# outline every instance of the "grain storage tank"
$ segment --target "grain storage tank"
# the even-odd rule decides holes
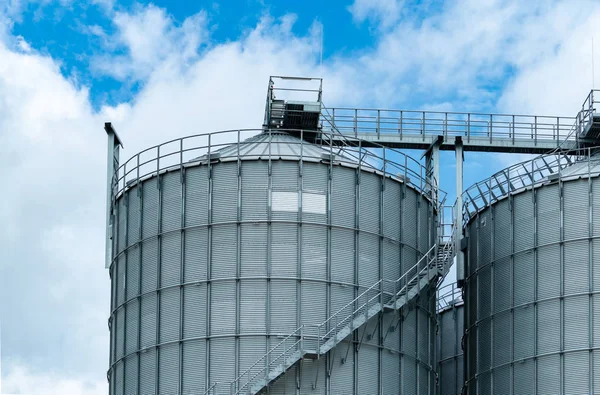
[[[463,195],[467,204],[465,211],[467,250],[466,278],[464,291],[466,336],[465,347],[467,389],[469,394],[588,394],[600,392],[600,247],[598,239],[600,232],[600,158],[590,149],[569,156],[558,154],[546,155],[511,167],[472,187]]]
[[[320,324],[380,279],[398,279],[429,250],[435,238],[434,219],[436,208],[430,197],[433,189],[418,162],[386,149],[387,157],[376,157],[372,148],[365,150],[316,145],[282,131],[251,131],[217,132],[175,140],[142,152],[120,166],[112,182],[110,274],[112,283],[110,368],[108,372],[111,394],[189,394],[251,392],[236,379],[250,367],[267,363],[263,355],[302,325]],[[420,294],[400,312],[396,310],[378,314],[319,359],[304,358],[266,388],[271,393],[335,393],[434,394],[435,382],[435,291],[425,285]],[[311,141],[325,141],[322,135]]]
[[[461,394],[464,380],[463,369],[464,362],[463,358],[462,343],[464,323],[464,305],[460,289],[455,282],[444,286],[438,289],[437,305],[438,317],[438,350],[437,354],[438,358],[437,370],[438,376],[438,395],[456,395]]]

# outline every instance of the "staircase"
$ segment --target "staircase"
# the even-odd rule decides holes
[[[230,383],[230,394],[258,394],[302,359],[319,359],[357,329],[382,312],[387,311],[398,310],[405,306],[417,296],[421,290],[431,284],[437,285],[436,280],[446,275],[452,262],[454,247],[453,237],[449,237],[443,244],[435,245],[413,266],[395,281],[380,280],[365,290],[357,297],[332,315],[325,321],[318,325],[302,325],[282,340],[245,371],[240,374],[237,379]]]

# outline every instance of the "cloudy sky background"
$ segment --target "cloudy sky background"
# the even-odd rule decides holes
[[[358,0],[330,1],[325,5],[313,0],[289,8],[287,2],[244,0],[198,5],[103,0],[81,3],[71,0],[0,0],[0,173],[2,196],[0,203],[0,258],[1,394],[107,394],[109,278],[104,266],[104,231],[106,139],[102,123],[112,121],[126,145],[122,154],[126,159],[143,148],[180,136],[222,129],[260,127],[269,74],[319,76],[324,78],[324,102],[329,106],[376,107],[574,116],[592,85],[592,36],[596,42],[597,66],[600,60],[600,2],[581,0],[526,2],[515,0],[397,1]],[[466,186],[517,160],[520,156],[467,154],[465,182]],[[453,174],[449,154],[444,154],[445,173]],[[450,178],[442,187],[452,190],[454,181]],[[324,44],[321,64],[321,34]]]

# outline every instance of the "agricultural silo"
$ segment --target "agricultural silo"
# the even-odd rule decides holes
[[[438,395],[457,395],[461,394],[464,380],[463,370],[464,364],[462,345],[462,341],[464,330],[464,304],[462,298],[461,292],[456,283],[452,283],[438,289],[437,305],[438,317],[438,334],[437,338],[438,344],[438,362],[437,366],[438,380]]]
[[[570,155],[550,154],[511,167],[472,187],[463,195],[468,204],[465,214],[467,240],[466,244],[465,315],[466,334],[465,345],[467,392],[471,394],[588,394],[600,392],[600,222],[600,157],[588,149]]]
[[[435,390],[435,290],[427,285],[437,278],[430,259],[435,238],[433,190],[418,162],[387,149],[381,158],[374,155],[375,149],[364,150],[323,145],[325,134],[309,139],[323,144],[308,143],[301,132],[267,131],[226,131],[180,139],[143,151],[117,169],[112,195],[113,241],[110,270],[112,282],[110,371],[110,394],[162,394],[249,393],[265,390],[271,393],[350,394],[433,394]],[[342,333],[348,316],[357,329],[325,353],[305,352],[296,362],[292,359],[301,347],[322,350]],[[258,382],[272,373],[273,359],[283,356],[281,360],[294,362],[282,373],[261,387]],[[293,345],[279,354],[271,352],[287,340]],[[404,302],[402,310],[388,308],[392,304]],[[362,311],[368,319],[364,325],[358,325]]]

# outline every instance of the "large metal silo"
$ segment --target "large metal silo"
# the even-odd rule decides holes
[[[452,283],[438,289],[437,305],[438,315],[438,363],[437,367],[438,379],[438,395],[459,395],[462,391],[464,380],[464,361],[462,347],[462,342],[464,331],[464,305],[460,288],[458,288],[456,283]]]
[[[414,270],[417,262],[427,262],[435,239],[435,190],[416,161],[388,149],[378,158],[371,149],[337,147],[324,145],[323,135],[311,138],[322,144],[313,144],[282,131],[266,131],[246,139],[259,131],[233,131],[183,138],[144,151],[119,167],[112,182],[112,245],[110,271],[112,281],[110,370],[110,394],[162,394],[248,393],[252,391],[244,373],[268,363],[270,351],[285,339],[297,339],[301,326],[330,329],[341,315],[337,311],[361,309],[357,296],[365,294],[368,311],[370,289],[382,298],[394,291],[385,287]],[[434,394],[435,387],[435,290],[424,283],[418,295],[400,310],[382,310],[324,356],[302,359],[263,389],[271,393],[342,394]]]
[[[600,392],[600,244],[598,240],[600,233],[600,159],[590,148],[570,155],[555,154],[544,156],[513,166],[470,188],[464,196],[468,204],[465,213],[467,241],[467,256],[465,288],[466,341],[465,346],[467,390],[469,394],[588,394]]]

